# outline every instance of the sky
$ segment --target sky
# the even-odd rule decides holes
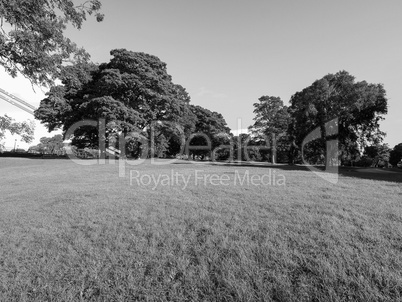
[[[314,0],[294,1],[251,0],[247,1],[225,0],[158,0],[102,0],[105,20],[99,24],[90,17],[80,31],[69,28],[66,33],[77,44],[84,47],[91,55],[92,61],[101,63],[110,61],[110,50],[120,48],[155,55],[167,64],[167,69],[174,82],[183,86],[190,94],[192,103],[221,113],[232,130],[244,129],[253,124],[253,105],[262,95],[279,96],[287,105],[291,96],[327,74],[345,70],[361,81],[384,84],[388,99],[388,113],[381,125],[381,130],[387,133],[385,140],[391,147],[402,142],[402,119],[399,115],[402,111],[402,17],[402,1],[343,0],[339,1]],[[14,80],[0,69],[0,87],[22,98],[37,107],[45,92],[38,88],[34,92],[29,82],[20,76]],[[7,114],[18,120],[31,118],[28,114],[0,100],[0,115]],[[51,136],[37,120],[35,145],[42,136]],[[16,137],[7,135],[6,146],[13,146]],[[23,148],[27,144],[16,142]]]

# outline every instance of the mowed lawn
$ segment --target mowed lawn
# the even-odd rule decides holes
[[[179,163],[166,165],[153,165],[148,161],[140,165],[125,167],[125,177],[119,177],[119,164],[83,166],[68,160],[41,160],[0,158],[0,301],[402,301],[402,184],[399,172],[390,172],[389,182],[358,176],[359,172],[350,172],[350,177],[341,174],[337,184],[331,184],[309,171],[283,167],[261,167]],[[286,179],[285,185],[255,185],[259,177],[269,174]],[[218,175],[224,184],[202,180],[203,175]],[[164,185],[144,184],[161,174],[165,181]],[[238,182],[238,178],[248,174],[254,177],[254,183]],[[191,177],[186,188],[181,177]],[[175,174],[177,182],[166,183]],[[196,173],[200,179],[195,183]]]

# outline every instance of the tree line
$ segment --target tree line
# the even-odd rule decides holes
[[[60,74],[61,84],[52,86],[35,113],[35,118],[41,121],[50,131],[62,128],[64,135],[76,124],[86,120],[96,121],[96,124],[81,125],[71,133],[72,144],[79,149],[101,149],[101,145],[119,149],[120,140],[124,137],[124,152],[129,157],[174,157],[186,151],[191,158],[226,160],[247,160],[280,162],[293,164],[301,163],[330,165],[385,166],[389,163],[394,165],[401,160],[399,144],[392,150],[383,141],[385,133],[380,130],[380,122],[388,111],[386,93],[382,84],[373,84],[357,80],[346,71],[326,75],[301,91],[292,95],[288,106],[278,97],[263,95],[254,105],[254,124],[249,127],[250,134],[232,135],[222,114],[191,104],[191,98],[184,87],[173,82],[165,63],[155,56],[146,53],[129,51],[125,49],[111,50],[112,59],[108,62],[96,65],[90,62],[81,62],[63,67]],[[328,141],[336,141],[336,153],[330,153]],[[42,143],[35,149],[42,150],[47,143]]]
[[[279,97],[263,96],[254,104],[255,122],[249,129],[259,143],[266,144],[271,137],[277,139],[278,160],[293,163],[307,162],[312,164],[339,165],[385,165],[390,162],[395,163],[396,150],[392,152],[394,158],[390,161],[391,150],[388,145],[382,143],[386,133],[381,131],[379,122],[383,120],[388,110],[386,92],[382,84],[372,84],[365,81],[356,81],[354,77],[344,70],[333,74],[329,74],[315,81],[311,85],[292,95],[289,106],[285,106],[283,102]],[[329,152],[329,141],[336,141],[336,152]]]
[[[202,107],[190,104],[190,97],[185,88],[178,84],[173,83],[171,77],[167,72],[166,64],[155,56],[139,52],[134,52],[123,49],[116,49],[111,51],[112,58],[110,62],[97,65],[90,63],[80,63],[65,67],[61,76],[62,85],[53,86],[41,102],[39,107],[35,112],[35,117],[43,123],[49,130],[62,129],[65,133],[78,122],[85,120],[98,121],[96,125],[84,125],[73,132],[72,144],[80,148],[98,149],[102,143],[107,148],[111,147],[118,148],[121,136],[126,139],[125,150],[127,155],[134,157],[143,156],[146,149],[145,156],[172,157],[181,151],[183,138],[187,141],[192,135],[191,146],[199,146],[205,143],[202,136],[194,136],[194,133],[202,134],[210,139],[212,148],[218,146],[230,135],[230,131],[222,115]],[[209,151],[202,148],[192,150],[192,156],[206,157]],[[150,141],[152,136],[152,149],[144,141]]]
[[[88,15],[93,15],[100,23],[104,18],[99,0],[92,0],[79,3],[69,0],[45,0],[36,1],[12,0],[0,2],[0,64],[13,78],[19,73],[28,78],[33,85],[46,86],[51,88],[34,114],[49,130],[62,129],[65,135],[74,125],[85,120],[99,121],[96,125],[85,125],[74,130],[72,134],[72,144],[79,148],[117,147],[121,138],[125,139],[125,153],[131,157],[146,156],[171,157],[183,152],[183,141],[192,157],[238,160],[267,160],[281,162],[323,164],[327,166],[340,164],[359,165],[377,165],[388,163],[394,164],[401,159],[400,144],[391,149],[382,143],[385,134],[380,130],[379,123],[387,112],[387,98],[383,85],[358,81],[346,71],[326,75],[292,96],[287,107],[278,96],[262,96],[254,106],[254,124],[249,127],[250,135],[242,134],[234,138],[221,114],[192,104],[185,88],[173,82],[166,69],[166,64],[154,55],[120,49],[111,50],[112,60],[98,65],[91,63],[89,54],[63,35],[66,27],[70,26],[80,29]],[[23,136],[24,141],[31,141],[33,136],[32,128],[26,123],[16,123],[9,117],[5,116],[0,118],[0,140],[7,129]],[[37,149],[52,148],[52,143],[44,139]],[[55,86],[55,79],[60,79],[62,84]]]
[[[99,149],[101,142],[107,147],[118,148],[119,137],[128,138],[125,144],[126,154],[135,157],[143,156],[172,157],[183,152],[183,144],[187,141],[188,154],[193,157],[208,158],[223,160],[268,160],[277,162],[323,164],[327,166],[343,164],[363,165],[371,158],[371,163],[390,162],[390,148],[382,144],[385,133],[381,131],[379,123],[387,112],[386,92],[382,84],[373,84],[357,80],[346,71],[326,75],[301,91],[293,94],[287,107],[279,97],[263,96],[254,105],[254,124],[249,127],[250,135],[233,136],[222,115],[192,104],[189,95],[183,86],[173,83],[165,64],[156,56],[124,49],[111,50],[112,59],[108,62],[97,65],[90,63],[80,63],[65,67],[61,77],[62,85],[54,86],[35,112],[35,117],[45,124],[49,131],[60,128],[65,132],[78,122],[85,120],[103,121],[104,125],[84,125],[74,131],[73,144],[80,148]],[[330,154],[328,141],[336,141],[337,152]],[[100,126],[105,129],[101,138],[99,134]]]

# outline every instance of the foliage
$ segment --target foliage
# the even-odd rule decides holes
[[[65,63],[70,62],[86,62],[89,58],[89,54],[83,49],[79,47],[63,34],[68,25],[80,29],[87,16],[94,14],[98,21],[103,21],[103,16],[100,12],[101,4],[99,0],[90,0],[77,5],[71,0],[1,0],[0,5],[0,18],[1,22],[0,41],[0,65],[4,67],[7,72],[14,77],[19,73],[31,80],[33,84],[46,86],[53,85],[55,79],[59,77]]]
[[[200,106],[190,105],[190,110],[195,116],[194,136],[191,139],[189,144],[190,148],[190,153],[193,157],[198,156],[203,159],[207,156],[211,156],[211,151],[217,147],[221,145],[228,145],[230,138],[230,130],[227,126],[226,121],[220,113],[214,112]],[[197,146],[202,148],[206,148],[210,144],[210,149],[193,149]],[[196,135],[201,134],[203,135]]]
[[[30,143],[34,138],[34,133],[35,125],[33,121],[16,122],[10,117],[6,115],[2,116],[0,116],[0,150],[4,147],[2,143],[1,145],[1,140],[5,139],[6,131],[7,129],[12,135],[16,134],[20,136],[22,141],[28,143]]]
[[[289,133],[294,139],[296,144],[300,147],[304,138],[317,127],[320,129],[321,137],[318,141],[320,145],[320,154],[325,154],[325,142],[330,139],[337,138],[342,151],[347,152],[358,147],[363,147],[370,143],[377,143],[381,142],[384,133],[379,130],[379,121],[383,119],[383,115],[387,113],[387,101],[383,85],[379,84],[370,84],[364,81],[356,82],[354,77],[345,71],[341,71],[335,74],[328,74],[300,92],[295,93],[291,98],[291,105],[290,110],[292,117],[292,122],[289,128]],[[326,123],[337,118],[339,123],[335,126],[339,127],[337,134],[329,133],[325,126]],[[326,158],[325,162],[328,167],[330,159]]]
[[[171,76],[167,73],[166,64],[155,56],[139,52],[133,52],[122,49],[111,50],[112,58],[109,63],[104,63],[97,66],[92,64],[82,63],[66,68],[62,80],[63,85],[52,87],[46,98],[40,102],[40,106],[35,112],[35,117],[45,124],[49,131],[59,128],[63,129],[64,133],[77,122],[87,119],[95,120],[104,119],[106,134],[104,138],[106,145],[119,143],[117,138],[121,133],[125,136],[134,132],[147,138],[149,143],[153,134],[155,139],[156,147],[150,150],[150,156],[172,156],[180,152],[181,146],[181,136],[188,138],[193,131],[202,131],[208,134],[214,135],[222,131],[229,131],[221,115],[199,107],[189,105],[190,97],[183,86],[172,83]],[[99,141],[98,132],[99,128],[89,127],[82,127],[74,133],[73,144],[81,148],[87,147],[96,148]],[[135,139],[131,139],[129,153],[135,156],[139,156],[139,149],[142,143]]]
[[[28,151],[35,151],[44,154],[60,154],[64,153],[63,135],[59,134],[58,134],[52,137],[42,137],[39,144],[35,146],[30,147]]]
[[[371,158],[365,155],[362,155],[357,161],[353,162],[351,162],[351,165],[358,167],[368,167],[372,166],[373,162],[373,158]]]
[[[235,136],[234,135],[232,139],[233,143],[233,159],[239,161],[255,160],[259,160],[263,159],[261,153],[256,150],[251,149],[250,145],[254,144],[255,142],[256,141],[252,140],[250,134],[240,133],[239,135]]]
[[[364,152],[363,155],[367,156],[367,157],[372,159],[373,163],[373,166],[378,167],[376,166],[382,167],[386,167],[389,162],[391,149],[389,148],[388,144],[377,144],[370,146],[366,147]]]
[[[402,161],[402,143],[399,144],[394,146],[394,147],[390,152],[390,157],[389,162],[394,166],[396,166],[398,162]]]
[[[287,132],[291,118],[287,107],[279,97],[267,96],[263,96],[259,98],[259,102],[253,104],[255,117],[254,118],[254,124],[248,128],[253,137],[254,144],[268,147],[271,149],[271,160],[284,162],[287,158],[286,154],[290,148],[289,138]],[[276,154],[277,158],[272,160],[272,154]],[[258,159],[261,155],[257,155]],[[267,152],[265,149],[263,153]]]
[[[256,137],[270,136],[273,134],[278,135],[286,132],[288,127],[289,119],[289,114],[286,106],[284,106],[283,101],[278,97],[267,96],[263,96],[259,98],[259,103],[253,103],[255,116],[254,119],[254,124],[248,128],[254,136],[258,136]]]

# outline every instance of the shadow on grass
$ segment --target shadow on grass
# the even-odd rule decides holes
[[[402,169],[393,168],[393,169],[372,168],[348,167],[339,167],[338,173],[343,176],[374,180],[395,182],[402,183]],[[270,163],[238,162],[233,163],[217,162],[200,161],[200,163],[214,165],[224,166],[243,167],[264,168],[268,168],[280,170],[293,171],[310,171],[309,167],[302,165],[298,165],[276,164],[274,165]],[[325,171],[325,166],[313,166],[321,171]],[[181,161],[173,164],[193,164],[190,162]]]
[[[339,174],[344,176],[375,180],[395,182],[402,183],[402,169],[391,169],[371,168],[367,168],[345,167],[340,167]]]

